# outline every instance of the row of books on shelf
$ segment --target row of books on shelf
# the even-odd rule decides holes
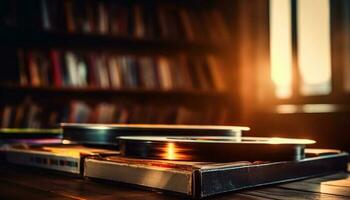
[[[225,109],[221,109],[210,107],[199,110],[178,105],[166,106],[161,106],[153,104],[141,104],[131,103],[127,104],[103,102],[91,105],[83,101],[77,101],[73,100],[66,105],[54,106],[55,107],[40,104],[30,101],[26,101],[19,105],[5,105],[1,110],[1,128],[50,128],[57,127],[60,122],[85,123],[138,123],[171,124],[223,124],[226,117]]]
[[[0,19],[3,23],[8,24],[22,26],[28,26],[47,30],[62,31],[66,31],[70,33],[90,33],[106,35],[129,36],[136,38],[186,39],[189,41],[224,41],[229,39],[230,35],[227,23],[219,10],[212,8],[203,9],[195,8],[190,9],[184,6],[174,5],[153,5],[149,2],[141,4],[129,1],[83,0],[2,0],[0,5],[2,13]]]
[[[225,83],[222,72],[223,68],[222,63],[218,58],[212,55],[194,56],[177,55],[173,56],[163,56],[165,55],[151,56],[119,55],[108,53],[77,52],[69,51],[52,50],[48,51],[26,50],[18,50],[19,81],[22,86],[47,87],[63,88],[61,87],[88,88],[139,89],[157,89],[161,90],[182,89],[221,90],[225,90]]]

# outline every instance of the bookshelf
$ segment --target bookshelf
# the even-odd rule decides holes
[[[229,19],[234,16],[226,6],[234,10],[235,2],[227,1],[198,0],[184,1],[145,1],[75,0],[23,0],[9,1],[0,2],[4,12],[0,17],[0,41],[3,45],[0,49],[2,60],[0,89],[1,101],[2,128],[14,127],[46,128],[55,127],[59,122],[138,123],[221,124],[227,124],[238,116],[238,98],[232,98],[238,94],[237,71],[231,52],[236,36],[232,31],[233,21]],[[115,113],[99,114],[93,119],[93,114],[105,112],[110,108]],[[119,117],[123,113],[129,117]]]

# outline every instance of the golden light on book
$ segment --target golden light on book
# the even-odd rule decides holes
[[[175,144],[173,143],[168,143],[167,146],[167,159],[172,160],[176,159],[175,158]]]

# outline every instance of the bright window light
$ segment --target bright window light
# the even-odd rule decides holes
[[[331,91],[331,52],[330,29],[330,5],[329,0],[297,0],[297,30],[298,62],[301,78],[301,94],[306,95],[316,95],[329,94]]]
[[[289,98],[292,94],[292,50],[291,11],[291,0],[270,0],[270,38],[271,72],[271,77],[275,85],[276,96],[280,98]]]

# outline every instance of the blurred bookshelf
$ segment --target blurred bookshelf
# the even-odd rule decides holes
[[[155,1],[65,0],[5,0],[0,3],[1,11],[0,20],[1,44],[0,50],[2,61],[0,90],[1,100],[1,128],[51,128],[62,122],[117,123],[158,123],[181,124],[226,124],[231,122],[237,114],[238,99],[234,97],[238,94],[237,71],[231,52],[235,37],[231,10],[235,8],[235,3],[230,1],[217,2],[212,0],[172,1]]]

